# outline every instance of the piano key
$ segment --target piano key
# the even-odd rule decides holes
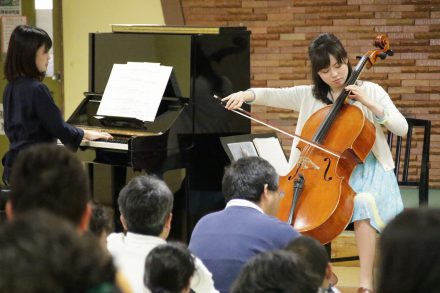
[[[106,140],[102,141],[97,140],[93,141],[85,141],[83,140],[80,145],[80,147],[102,148],[108,149],[119,150],[124,150],[128,151],[128,141],[124,142],[126,143],[120,142],[116,142],[111,140],[105,141]]]

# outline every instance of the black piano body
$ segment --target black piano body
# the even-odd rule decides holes
[[[204,214],[224,207],[224,202],[221,193],[221,181],[224,169],[229,162],[218,137],[250,133],[250,121],[221,107],[213,98],[214,94],[221,97],[250,87],[250,32],[243,27],[233,28],[195,28],[185,31],[186,27],[146,27],[146,30],[132,32],[90,33],[89,92],[67,122],[80,127],[109,131],[113,136],[120,137],[120,142],[89,142],[82,145],[79,153],[83,160],[89,163],[89,171],[93,180],[93,164],[103,164],[111,166],[112,201],[115,214],[115,228],[120,230],[117,203],[117,195],[126,182],[126,168],[128,167],[156,174],[161,177],[169,170],[184,169],[184,175],[179,188],[175,194],[175,207],[185,211],[185,217],[176,220],[173,224],[176,238],[186,240],[197,220]],[[142,122],[135,120],[96,119],[95,114],[114,63],[152,62],[167,66],[172,66],[174,78],[167,87],[154,122]],[[249,106],[245,104],[244,109],[249,110]],[[127,102],[131,102],[128,95]],[[80,154],[87,151],[87,155]]]

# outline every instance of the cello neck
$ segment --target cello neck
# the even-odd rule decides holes
[[[332,106],[331,110],[329,111],[327,116],[322,123],[315,134],[312,140],[317,143],[321,143],[325,137],[333,122],[336,118],[340,110],[344,104],[346,99],[350,93],[344,89],[337,98]],[[356,67],[352,72],[350,76],[344,86],[355,84],[363,70],[368,61],[368,57],[363,56],[358,63]]]
[[[363,56],[358,63],[356,67],[352,72],[350,76],[344,86],[345,87],[346,86],[355,84],[363,70],[368,61],[368,57]],[[337,108],[337,112],[341,108],[344,103],[350,92],[344,89],[340,94],[336,100],[333,107]]]

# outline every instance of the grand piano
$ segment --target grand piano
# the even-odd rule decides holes
[[[68,120],[71,124],[83,128],[107,131],[116,138],[112,141],[101,141],[83,142],[78,153],[81,158],[89,164],[89,173],[93,183],[94,165],[102,163],[111,167],[110,177],[112,204],[116,231],[121,229],[117,204],[118,193],[126,183],[127,168],[144,171],[174,182],[180,182],[175,194],[175,216],[175,222],[173,222],[174,238],[186,241],[197,220],[206,213],[223,208],[224,202],[221,192],[221,181],[224,169],[229,162],[218,137],[250,133],[250,121],[222,108],[212,95],[216,95],[222,97],[239,90],[244,90],[250,87],[250,32],[243,27],[221,27],[213,28],[150,26],[138,25],[134,26],[114,25],[112,33],[91,33],[89,37],[89,88],[83,100]],[[154,62],[173,67],[173,72],[156,116],[154,122],[144,122],[133,119],[95,118],[113,63]],[[170,177],[166,174],[181,174],[179,179],[174,175]],[[174,170],[181,170],[181,172],[169,173]],[[131,96],[126,96],[128,104]]]

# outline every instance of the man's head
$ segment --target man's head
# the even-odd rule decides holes
[[[278,251],[270,251],[259,254],[246,263],[232,286],[231,293],[265,293],[269,292],[276,293],[316,293],[318,289],[309,279],[307,275],[303,271],[303,269],[299,263],[296,255],[285,251],[280,250]]]
[[[71,152],[65,148],[50,144],[40,144],[29,147],[20,152],[14,163],[10,182],[11,188],[10,199],[6,209],[9,218],[12,219],[13,215],[36,209],[44,209],[68,220],[83,230],[87,230],[90,211],[88,204],[90,193],[89,181],[81,161]]]
[[[11,221],[2,225],[0,229],[0,292],[31,293],[48,292],[46,293],[65,292],[119,292],[115,286],[115,270],[112,259],[101,247],[95,238],[77,234],[73,225],[66,220],[44,211],[31,211],[24,214],[18,215]]]
[[[302,236],[304,237],[299,237],[290,242],[286,247],[285,250],[295,253],[305,272],[309,275],[312,280],[317,286],[328,287],[330,278],[333,276],[331,267],[329,263],[329,258],[327,253],[323,245],[316,240],[306,236]]]
[[[258,157],[245,157],[234,162],[231,166],[227,168],[223,177],[222,186],[222,190],[224,195],[227,200],[234,199],[244,199],[256,203],[264,210],[266,214],[275,215],[278,210],[279,204],[281,198],[278,189],[278,181],[279,177],[274,168],[270,163],[263,159]]]
[[[121,215],[121,220],[125,229],[129,232],[146,235],[155,236],[159,236],[163,238],[167,238],[171,225],[171,215],[173,204],[173,195],[165,182],[153,176],[146,175],[136,177],[129,182],[121,191],[119,195],[118,202]]]

